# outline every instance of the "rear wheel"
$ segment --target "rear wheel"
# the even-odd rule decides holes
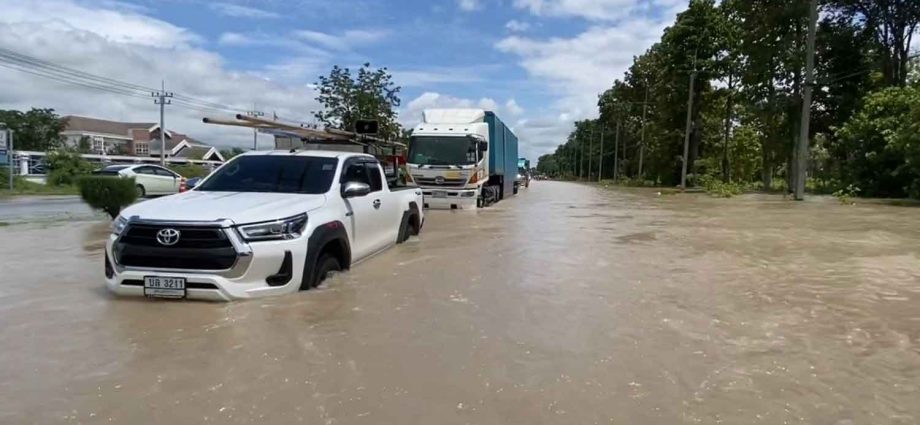
[[[320,285],[330,276],[334,273],[341,271],[341,266],[337,258],[329,254],[323,254],[317,262],[310,288],[314,288]]]
[[[136,186],[136,190],[137,196],[138,198],[142,198],[145,197],[146,193],[145,187],[139,184],[137,185]]]
[[[402,243],[409,239],[410,214],[404,213],[399,227],[396,244]]]

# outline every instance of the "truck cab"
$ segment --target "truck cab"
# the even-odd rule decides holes
[[[421,187],[425,196],[425,206],[432,208],[471,209],[490,205],[514,193],[514,178],[516,174],[517,139],[493,112],[475,109],[431,109],[424,111],[423,122],[414,128],[409,143],[407,162],[412,179]]]

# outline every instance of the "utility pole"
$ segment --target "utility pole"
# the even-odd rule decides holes
[[[592,158],[591,151],[593,147],[593,142],[594,130],[593,125],[590,133],[587,155],[587,169],[586,176],[588,181],[592,180],[590,175],[592,167]]]
[[[619,141],[621,120],[618,116],[617,119],[615,134],[614,165],[614,175],[613,177],[614,181],[618,181],[618,163],[619,159],[618,152]]]
[[[729,149],[729,144],[731,133],[732,105],[733,74],[730,72],[728,76],[728,92],[726,102],[726,118],[725,123],[722,162],[722,174],[723,182],[727,183],[731,180],[728,155]]]
[[[172,103],[169,98],[173,98],[173,93],[165,91],[165,81],[161,81],[161,91],[150,93],[155,99],[155,104],[160,105],[160,119],[159,123],[160,133],[160,165],[164,167],[166,163],[165,159],[166,145],[165,113],[165,106]]]
[[[643,104],[642,120],[641,124],[640,137],[640,145],[638,167],[638,176],[640,181],[644,181],[643,176],[643,164],[645,144],[644,132],[645,128],[649,91],[648,81],[646,81],[645,94],[645,98]]]
[[[265,115],[263,112],[256,110],[256,106],[257,105],[253,104],[253,110],[247,111],[247,115],[254,117],[261,117]],[[258,150],[258,129],[253,127],[253,150]]]
[[[796,165],[794,199],[799,200],[804,200],[809,142],[810,118],[812,98],[812,90],[814,83],[814,64],[816,29],[817,13],[817,0],[810,0],[810,13],[808,32],[806,44],[806,70],[800,129],[800,134],[797,142],[795,159]]]
[[[579,148],[580,153],[579,168],[579,175],[578,177],[580,181],[584,172],[585,148],[584,144],[584,140],[579,139]]]
[[[598,174],[598,182],[602,181],[602,173],[603,157],[604,139],[604,135],[606,128],[606,122],[602,122],[602,126],[600,138],[600,149],[598,165],[599,169]]]
[[[686,179],[688,164],[689,144],[691,132],[692,118],[692,109],[694,93],[694,85],[697,72],[695,63],[696,59],[694,56],[694,68],[690,75],[686,123],[685,134],[683,148],[683,156],[680,189],[686,189]]]
[[[0,140],[4,146],[1,146],[5,149],[5,153],[7,157],[8,167],[9,189],[11,193],[14,188],[14,171],[13,148],[14,150],[13,138],[14,130],[10,128],[7,128],[5,123],[0,122]]]

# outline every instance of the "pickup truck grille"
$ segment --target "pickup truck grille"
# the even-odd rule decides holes
[[[462,187],[466,185],[467,179],[463,178],[444,178],[443,180],[430,177],[413,176],[413,178],[419,186],[428,187]],[[441,183],[439,184],[439,180]]]
[[[214,227],[174,226],[139,224],[131,224],[119,240],[115,248],[115,255],[120,265],[132,267],[179,269],[208,270],[223,270],[231,268],[237,260],[237,253],[223,229]],[[174,245],[166,246],[157,241],[157,232],[165,228],[179,230],[179,239]]]

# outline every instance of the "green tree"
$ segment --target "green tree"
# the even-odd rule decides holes
[[[858,22],[865,33],[872,38],[877,48],[873,52],[886,85],[904,86],[908,77],[911,43],[920,23],[920,2],[913,0],[835,0],[829,2],[830,10],[846,21]]]
[[[328,126],[350,131],[354,129],[356,121],[361,119],[376,120],[379,124],[378,136],[393,140],[400,136],[400,126],[397,120],[398,116],[397,109],[400,105],[399,93],[401,88],[392,81],[392,76],[386,68],[374,69],[369,63],[365,63],[354,77],[348,68],[333,67],[328,76],[320,76],[317,83],[319,94],[316,99],[325,108],[315,113],[316,118]]]
[[[47,184],[53,186],[68,186],[76,184],[78,179],[82,176],[90,173],[93,169],[93,165],[82,158],[78,152],[62,149],[47,152],[45,159],[49,170],[47,178]]]
[[[837,135],[848,153],[843,170],[843,186],[852,185],[859,188],[862,195],[889,197],[920,196],[920,135],[920,89],[912,87],[893,87],[869,95],[864,105],[853,117],[840,128]]]
[[[243,149],[238,147],[232,147],[234,148],[225,149],[220,151],[222,157],[227,161],[236,156],[245,152],[247,152]]]
[[[33,108],[29,111],[25,112],[14,110],[0,110],[0,122],[4,123],[15,132],[14,146],[16,150],[45,151],[63,146],[63,139],[60,134],[64,127],[63,121],[55,114],[53,109],[43,109]]]

